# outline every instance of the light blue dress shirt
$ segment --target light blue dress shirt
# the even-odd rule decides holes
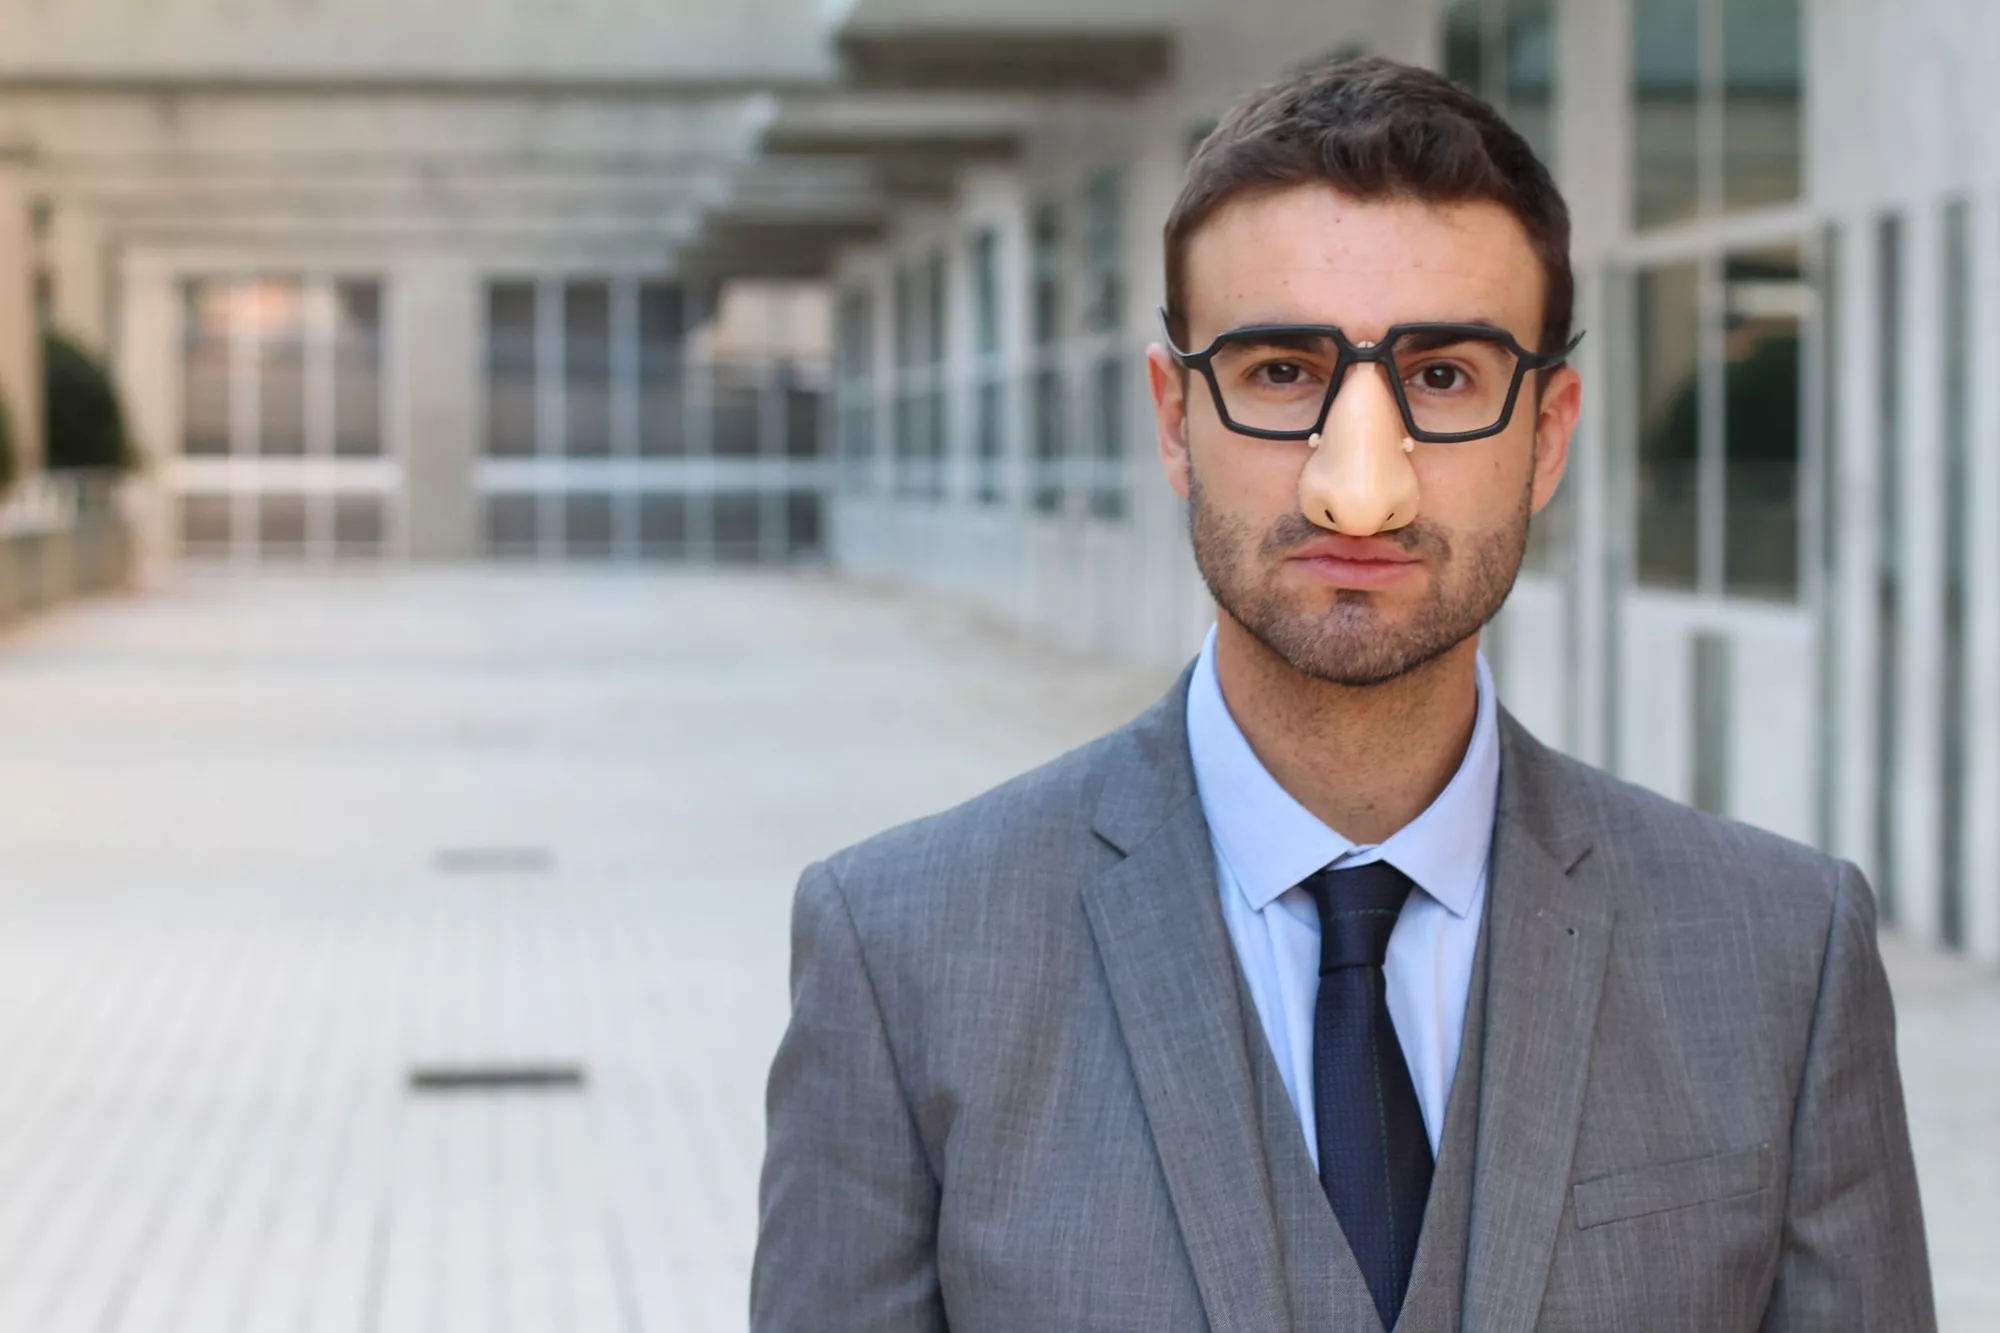
[[[1187,726],[1194,774],[1216,857],[1223,916],[1273,1055],[1317,1166],[1313,1054],[1320,934],[1317,908],[1299,883],[1320,868],[1387,861],[1416,884],[1395,924],[1384,967],[1388,1007],[1408,1064],[1434,1155],[1438,1149],[1459,1051],[1486,889],[1500,770],[1497,711],[1490,671],[1482,655],[1477,660],[1477,711],[1472,737],[1459,769],[1445,789],[1419,817],[1379,845],[1359,846],[1328,827],[1285,791],[1259,761],[1227,708],[1215,668],[1215,634],[1212,628],[1194,669],[1187,702]]]

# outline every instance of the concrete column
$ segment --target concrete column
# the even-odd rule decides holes
[[[415,560],[471,559],[480,552],[480,513],[476,482],[482,415],[479,369],[484,341],[481,285],[474,269],[449,257],[428,257],[399,268],[390,291],[387,357],[392,409],[402,417],[391,436],[399,448],[405,476],[404,520],[407,552]]]
[[[35,249],[23,155],[0,146],[0,397],[8,411],[21,476],[37,471],[42,454],[42,362],[34,290]]]
[[[54,280],[54,326],[89,351],[101,356],[109,352],[109,308],[108,257],[103,229],[92,214],[66,203],[59,203],[53,212],[49,251]]]

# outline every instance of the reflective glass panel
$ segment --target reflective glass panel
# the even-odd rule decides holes
[[[1120,175],[1114,168],[1097,173],[1086,190],[1084,217],[1084,247],[1088,271],[1085,318],[1093,330],[1113,330],[1121,325],[1123,301],[1122,278],[1122,192]]]
[[[998,235],[994,229],[986,228],[976,233],[972,243],[975,353],[983,357],[995,356],[1000,350],[1000,301]]]
[[[1637,477],[1638,539],[1638,582],[1651,586],[1692,589],[1696,586],[1699,567],[1699,379],[1698,268],[1690,264],[1656,269],[1639,276],[1637,294],[1640,439]]]
[[[531,556],[537,553],[540,523],[540,507],[537,495],[522,493],[496,493],[486,496],[484,506],[484,530],[487,552],[500,556]]]
[[[257,528],[260,557],[267,559],[300,559],[305,555],[308,537],[308,505],[306,496],[294,493],[264,492],[257,497]]]
[[[227,494],[203,493],[183,493],[180,498],[180,541],[182,550],[191,556],[224,557],[230,555],[232,542],[232,497]]]
[[[564,540],[567,554],[574,559],[606,559],[613,553],[614,501],[610,494],[602,492],[570,492],[563,497]]]
[[[259,452],[267,456],[301,457],[307,450],[306,394],[306,339],[303,285],[300,281],[271,279],[247,284],[237,289],[237,315],[257,344],[258,431]]]
[[[1093,380],[1093,414],[1096,431],[1096,453],[1089,507],[1094,517],[1119,518],[1125,513],[1125,379],[1123,358],[1114,354],[1099,360]]]
[[[1737,209],[1789,202],[1800,193],[1803,53],[1800,0],[1721,0],[1723,20],[1723,192],[1725,208]]]
[[[1033,504],[1036,510],[1046,513],[1058,512],[1062,506],[1064,461],[1066,454],[1065,404],[1061,372],[1053,367],[1035,371],[1032,383],[1032,409],[1034,432]]]
[[[639,452],[646,456],[678,455],[684,451],[683,388],[684,306],[680,286],[648,281],[639,289]]]
[[[1471,91],[1483,94],[1485,83],[1484,55],[1485,48],[1483,0],[1450,0],[1444,7],[1442,38],[1442,69],[1446,76]]]
[[[372,281],[343,281],[334,285],[335,329],[333,355],[334,403],[334,452],[341,457],[371,457],[383,454],[381,402],[382,386],[382,305],[380,284]]]
[[[673,559],[685,556],[687,547],[687,504],[685,495],[678,492],[644,492],[639,496],[638,527],[641,556],[646,558]]]
[[[1811,297],[1796,248],[1788,247],[1731,256],[1724,265],[1725,435],[1724,585],[1731,594],[1790,599],[1798,593],[1799,481],[1801,454],[1801,333]]]
[[[334,497],[332,519],[334,547],[338,556],[363,557],[381,555],[385,545],[387,532],[387,519],[384,500],[379,494],[340,494]]]
[[[1633,0],[1633,168],[1634,214],[1637,225],[1645,227],[1694,217],[1699,207],[1698,133],[1700,77],[1699,0]]]
[[[182,452],[193,457],[227,455],[231,448],[230,411],[230,286],[220,281],[190,281],[183,287],[182,405],[183,425]],[[222,544],[226,547],[226,528]]]
[[[1036,208],[1033,225],[1032,279],[1033,283],[1032,330],[1035,343],[1043,347],[1055,343],[1061,336],[1062,307],[1061,296],[1062,263],[1061,242],[1061,217],[1057,206],[1046,204]]]
[[[531,456],[537,452],[536,392],[538,353],[536,322],[536,287],[529,282],[496,282],[487,290],[487,454],[499,457]]]
[[[714,555],[718,560],[732,562],[751,562],[760,558],[762,497],[755,492],[739,492],[725,491],[713,496],[712,531]]]
[[[1504,104],[1509,119],[1545,164],[1553,161],[1554,141],[1552,111],[1555,59],[1555,30],[1552,0],[1505,0],[1505,75]]]
[[[608,282],[570,282],[564,291],[565,453],[578,457],[604,457],[612,453],[611,398],[611,302]]]

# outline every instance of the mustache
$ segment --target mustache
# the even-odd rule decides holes
[[[1276,521],[1260,543],[1260,553],[1267,558],[1279,558],[1325,535],[1327,530],[1307,517],[1303,512],[1294,510]],[[1393,544],[1412,554],[1444,555],[1449,551],[1444,538],[1421,519],[1404,527],[1375,534],[1376,538]]]

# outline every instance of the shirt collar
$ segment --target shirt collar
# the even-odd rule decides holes
[[[1456,916],[1465,916],[1475,903],[1486,868],[1498,800],[1499,764],[1497,705],[1490,671],[1482,653],[1476,659],[1477,701],[1474,731],[1459,768],[1442,793],[1414,820],[1377,846],[1360,846],[1325,825],[1281,787],[1256,756],[1226,706],[1215,665],[1215,631],[1211,627],[1195,666],[1189,690],[1186,715],[1191,759],[1199,795],[1215,844],[1249,906],[1258,911],[1323,867],[1343,859],[1355,865],[1379,859],[1390,863]]]

